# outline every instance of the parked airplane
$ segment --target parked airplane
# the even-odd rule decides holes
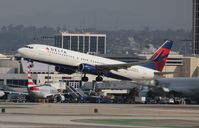
[[[161,87],[163,90],[163,91],[168,92],[172,92],[178,96],[186,97],[190,97],[198,100],[199,102],[199,78],[197,77],[190,78],[186,77],[179,77],[175,78],[162,78],[158,80],[156,80],[153,82],[151,83],[153,84],[157,87]]]
[[[31,95],[35,97],[35,98],[50,99],[54,101],[55,102],[60,101],[64,101],[65,99],[65,97],[58,92],[56,88],[55,88],[50,85],[46,84],[40,85],[36,85],[33,81],[31,77],[31,73],[30,69],[31,67],[32,66],[28,65],[28,85],[29,95]]]
[[[97,81],[101,81],[103,80],[102,76],[104,76],[122,80],[135,80],[150,79],[154,79],[156,74],[161,73],[171,49],[173,42],[174,41],[167,40],[154,54],[148,61],[141,62],[127,63],[123,62],[92,55],[87,54],[74,51],[60,48],[47,45],[35,44],[27,45],[19,49],[18,50],[18,51],[22,56],[23,57],[32,61],[37,61],[55,65],[56,66],[56,70],[63,73],[73,73],[77,71],[77,70],[83,73],[82,81],[88,81],[88,76],[87,78],[86,74],[92,74],[97,75],[96,80]]]

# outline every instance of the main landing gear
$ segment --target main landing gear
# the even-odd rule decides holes
[[[97,76],[96,79],[97,82],[102,81],[103,81],[103,78],[101,76]]]
[[[85,73],[84,76],[80,79],[84,82],[87,82],[88,80],[88,78]]]
[[[85,73],[84,76],[80,79],[84,82],[88,82],[88,78]],[[103,81],[103,78],[102,77],[98,75],[96,78],[96,80],[97,82],[102,81]]]

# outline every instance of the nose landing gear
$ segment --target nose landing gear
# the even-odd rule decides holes
[[[101,76],[97,76],[96,79],[97,82],[102,81],[103,81],[103,78]]]
[[[84,76],[80,79],[84,82],[87,82],[88,80],[88,78],[85,73]]]
[[[88,82],[88,78],[85,73],[84,76],[80,79],[84,82]],[[99,74],[96,78],[96,80],[97,82],[102,81],[103,81],[103,79]]]

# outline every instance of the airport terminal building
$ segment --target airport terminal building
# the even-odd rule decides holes
[[[27,77],[27,73],[26,75],[27,69],[27,62],[23,60],[15,60],[13,56],[0,56],[0,84],[9,84],[26,85]],[[185,57],[181,55],[170,55],[167,61],[166,65],[163,70],[163,72],[176,72],[173,74],[169,74],[163,76],[167,78],[180,77],[198,77],[199,75],[199,58],[197,57]],[[49,65],[36,62],[34,62],[34,66],[32,70],[31,70],[33,74],[32,76],[36,83],[42,83],[49,80],[55,82],[59,82],[59,80],[70,80],[74,81],[77,80],[77,81],[81,80],[81,74],[79,73],[75,73],[70,75],[66,74],[61,74],[55,71],[55,67],[53,65]],[[137,55],[131,56],[122,56],[116,55],[118,56],[112,55],[104,55],[104,57],[105,57],[122,61],[129,62],[135,62],[146,59],[148,57],[142,55],[136,56]],[[89,78],[90,81],[95,80],[95,76],[87,74]],[[119,81],[114,79],[109,78],[104,78],[104,80],[113,81]]]
[[[85,33],[76,33],[60,32],[60,33],[55,35],[55,46],[58,47],[68,49],[85,53],[91,53],[106,54],[106,36],[105,34],[101,34]]]
[[[31,68],[32,78],[37,85],[41,85],[45,83],[49,84],[56,88],[59,92],[66,92],[72,96],[74,100],[78,98],[84,97],[85,94],[84,91],[92,94],[97,95],[103,96],[112,97],[116,103],[120,103],[121,97],[128,97],[125,101],[123,98],[122,102],[132,103],[132,101],[134,94],[137,94],[135,87],[136,87],[135,83],[128,81],[122,81],[110,78],[104,77],[104,82],[95,82],[96,76],[88,74],[86,75],[89,77],[89,81],[85,83],[81,81],[82,74],[78,72],[70,75],[68,74],[61,74],[55,71],[55,66],[41,63],[37,62],[34,62],[34,66]],[[13,88],[17,90],[21,90],[23,93],[26,88],[27,91],[27,61],[21,59],[17,59],[13,56],[0,56],[0,85],[6,85]],[[174,72],[174,74],[169,74],[163,76],[167,78],[178,77],[199,77],[199,58],[195,57],[185,57],[181,55],[170,55],[167,62],[163,72]],[[122,61],[130,62],[134,62],[142,60],[146,58],[140,55],[139,56],[133,55],[135,56],[103,55],[106,57]],[[86,89],[89,82],[91,88]],[[159,79],[161,76],[157,76]],[[139,91],[142,92],[144,91]]]

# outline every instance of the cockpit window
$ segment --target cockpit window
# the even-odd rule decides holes
[[[26,48],[33,49],[33,47],[26,45],[27,46],[23,46]]]

